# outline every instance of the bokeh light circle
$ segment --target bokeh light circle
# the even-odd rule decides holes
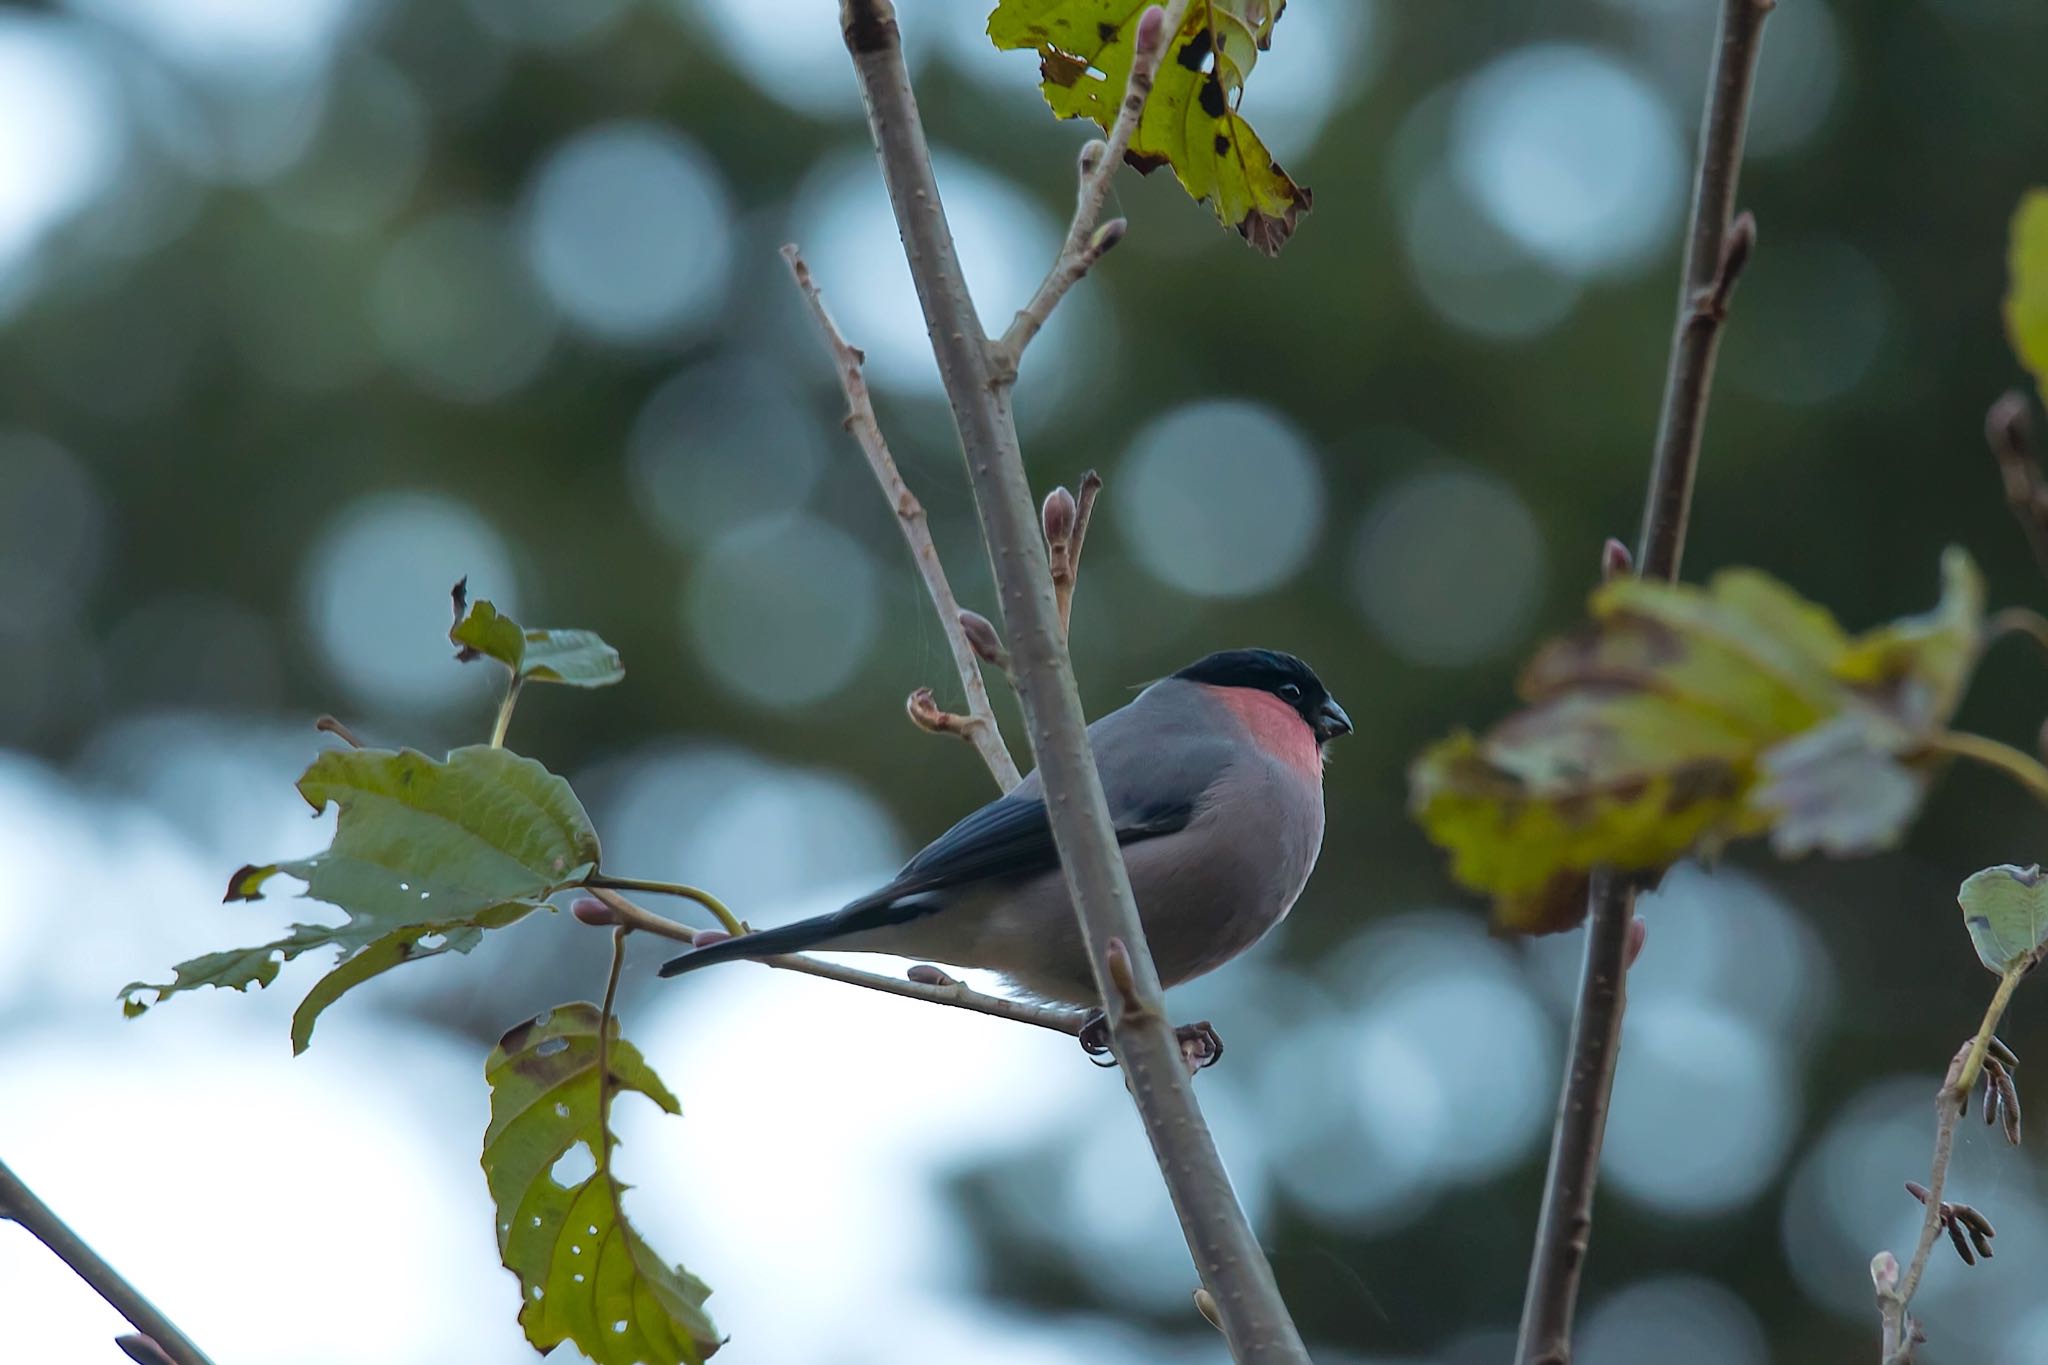
[[[1316,458],[1301,434],[1274,410],[1246,400],[1207,400],[1175,409],[1139,430],[1116,470],[1121,495],[1111,503],[1118,527],[1141,565],[1159,579],[1189,594],[1212,597],[1242,597],[1272,589],[1298,572],[1315,549],[1323,518],[1323,485]]]
[[[466,576],[474,596],[490,598],[509,613],[516,608],[516,585],[508,548],[489,522],[470,505],[444,495],[415,492],[388,492],[370,495],[347,505],[322,528],[306,558],[302,593],[314,641],[329,671],[357,697],[380,705],[419,708],[479,694],[483,684],[471,670],[457,666],[446,640],[449,625],[448,588]]]
[[[1499,228],[1556,269],[1586,275],[1630,271],[1648,261],[1664,243],[1682,205],[1685,152],[1671,112],[1653,87],[1621,61],[1596,49],[1567,45],[1537,45],[1498,59],[1469,78],[1452,117],[1449,152],[1453,170],[1463,188]]]
[[[1353,545],[1349,583],[1361,612],[1391,648],[1413,663],[1440,668],[1464,667],[1507,650],[1520,641],[1543,597],[1545,566],[1541,534],[1528,507],[1506,482],[1484,471],[1457,465],[1436,465],[1406,479],[1383,493],[1368,511]]]
[[[787,708],[823,700],[848,683],[873,648],[878,622],[877,573],[867,548],[836,527],[805,514],[745,525],[720,536],[693,567],[685,593],[684,616],[695,652],[711,675],[733,696],[758,707]]]
[[[668,125],[645,120],[621,120],[587,129],[553,149],[526,190],[525,231],[528,260],[541,284],[571,322],[598,337],[623,343],[665,338],[711,314],[722,301],[729,273],[731,209],[725,187],[710,159],[693,142]]]

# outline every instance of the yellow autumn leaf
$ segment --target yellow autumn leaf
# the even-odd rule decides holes
[[[1148,102],[1125,159],[1143,173],[1169,163],[1189,196],[1209,203],[1219,220],[1267,255],[1277,254],[1312,203],[1312,193],[1289,177],[1237,109],[1259,53],[1269,48],[1286,0],[1196,0],[1186,9],[1179,32],[1170,37]],[[1042,94],[1058,118],[1088,118],[1106,131],[1114,124],[1131,72],[1136,24],[1152,0],[1002,0],[989,17],[987,31],[997,49],[1037,51],[1041,58]]]

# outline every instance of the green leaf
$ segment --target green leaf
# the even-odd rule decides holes
[[[1982,580],[1965,554],[1943,556],[1943,594],[1936,609],[1851,638],[1826,612],[1759,571],[1728,569],[1703,588],[1622,578],[1595,590],[1585,627],[1539,650],[1518,684],[1527,705],[1479,736],[1461,732],[1423,752],[1410,771],[1411,806],[1430,837],[1449,851],[1457,880],[1494,896],[1496,922],[1508,930],[1540,932],[1571,927],[1583,917],[1586,876],[1595,865],[1651,873],[1690,853],[1710,854],[1734,839],[1770,833],[1779,853],[1865,853],[1895,843],[1922,803],[1929,766],[1918,750],[1954,711],[1978,652],[1984,606]]]
[[[467,954],[482,941],[483,931],[506,926],[539,908],[532,903],[514,902],[488,909],[471,918],[411,925],[391,932],[342,957],[340,964],[317,981],[294,1013],[290,1032],[295,1056],[306,1050],[319,1015],[345,992],[400,965],[449,952]],[[439,943],[423,942],[438,937]]]
[[[331,803],[338,807],[335,837],[327,850],[304,859],[243,868],[231,880],[227,900],[256,900],[269,878],[280,872],[306,882],[305,895],[346,911],[342,925],[296,925],[289,937],[259,947],[212,954],[179,965],[170,984],[133,983],[122,992],[128,1014],[141,1013],[140,991],[154,990],[155,1001],[205,984],[242,990],[274,981],[281,963],[315,947],[334,946],[342,953],[336,970],[318,984],[293,1021],[294,1050],[302,1050],[321,1011],[349,988],[404,962],[473,947],[481,931],[514,922],[555,891],[580,883],[596,866],[600,852],[596,834],[569,784],[534,761],[494,747],[456,749],[444,763],[412,750],[338,749],[321,753],[298,781],[299,791],[318,814]],[[446,941],[422,950],[421,941],[438,933]]]
[[[456,658],[464,662],[486,656],[505,664],[520,680],[558,683],[583,688],[596,688],[621,682],[625,673],[617,651],[588,630],[526,628],[498,612],[489,600],[477,600],[450,630],[449,640],[460,647]]]
[[[1179,33],[1169,38],[1150,96],[1125,159],[1143,173],[1169,163],[1189,196],[1209,203],[1219,220],[1268,256],[1279,253],[1313,198],[1281,168],[1238,109],[1258,54],[1268,48],[1286,0],[1203,0],[1188,7]],[[1041,57],[1042,94],[1058,118],[1088,118],[1106,131],[1114,124],[1130,78],[1136,22],[1152,0],[1001,0],[988,19],[987,33],[998,50],[1036,50]]]
[[[459,617],[449,631],[450,642],[459,646],[457,660],[466,663],[482,656],[495,659],[517,673],[523,663],[525,650],[525,634],[519,623],[498,613],[491,601],[480,599],[470,606],[467,614]]]
[[[307,951],[334,942],[334,930],[328,926],[296,924],[284,938],[253,947],[213,952],[175,965],[172,983],[131,982],[120,991],[124,1015],[132,1019],[172,994],[208,986],[245,991],[251,986],[266,987],[276,978],[282,964]],[[155,991],[155,999],[147,1001],[138,998],[143,991]]]
[[[2021,363],[2034,375],[2048,401],[2048,189],[2035,188],[2025,193],[2011,223],[2009,255],[2009,288],[2005,303],[2005,319],[2011,343]]]
[[[569,1340],[597,1365],[678,1365],[707,1359],[721,1341],[702,1305],[710,1290],[685,1269],[664,1263],[626,1220],[620,1204],[624,1187],[612,1170],[613,1137],[598,1077],[608,1071],[617,1089],[639,1091],[668,1113],[680,1114],[680,1105],[633,1046],[619,1037],[616,1019],[603,1020],[598,1007],[579,1002],[551,1010],[505,1033],[486,1065],[492,1111],[481,1160],[496,1208],[500,1256],[521,1282],[520,1322],[530,1343],[542,1352]],[[587,1177],[570,1184],[555,1179],[556,1164],[580,1144],[596,1164]]]
[[[2041,958],[2048,943],[2048,882],[2039,866],[2000,865],[1976,872],[1961,884],[1958,898],[1970,936],[1984,966],[2001,976],[2016,968],[2031,968]]]

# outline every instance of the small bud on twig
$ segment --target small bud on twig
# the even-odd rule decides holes
[[[978,657],[985,663],[1008,672],[1009,662],[1007,652],[994,626],[986,617],[969,609],[962,609],[959,614],[959,621],[968,642]]]
[[[1078,170],[1081,178],[1086,179],[1096,174],[1101,165],[1102,159],[1107,150],[1107,144],[1103,139],[1095,138],[1084,143],[1080,149],[1078,159]]]
[[[1986,417],[1986,438],[1994,453],[2002,463],[2027,461],[2031,441],[2031,424],[2027,400],[2021,392],[2013,390],[2001,395],[1988,409]]]
[[[1055,559],[1054,577],[1057,582],[1059,574],[1058,560],[1071,543],[1077,516],[1077,503],[1072,493],[1065,486],[1057,486],[1045,497],[1041,511],[1042,527],[1046,542]]]
[[[138,1365],[173,1365],[172,1359],[152,1337],[138,1332],[115,1337],[115,1345]]]
[[[595,898],[585,897],[573,901],[570,908],[572,914],[579,922],[593,926],[615,926],[620,922],[615,911],[603,902]]]
[[[1097,259],[1106,254],[1123,240],[1128,230],[1128,221],[1123,218],[1115,218],[1099,226],[1091,236],[1088,249],[1090,257]]]
[[[927,985],[941,987],[957,986],[961,984],[958,980],[938,967],[930,964],[916,964],[907,969],[906,975],[909,980]]]
[[[1601,575],[1604,582],[1631,574],[1633,570],[1632,554],[1626,544],[1617,538],[1609,537],[1604,544],[1601,559]]]
[[[1193,1294],[1194,1302],[1198,1311],[1209,1324],[1221,1333],[1224,1329],[1219,1309],[1213,1296],[1206,1287],[1197,1287]]]
[[[1158,51],[1165,37],[1165,10],[1160,6],[1154,5],[1146,8],[1139,18],[1133,40],[1134,60],[1141,60]]]
[[[314,728],[318,731],[334,734],[353,748],[360,749],[364,747],[361,741],[338,719],[330,715],[323,715],[315,720]]]
[[[1870,1271],[1874,1286],[1879,1295],[1888,1296],[1896,1291],[1900,1278],[1900,1266],[1894,1254],[1887,1250],[1878,1253],[1871,1261]]]
[[[1648,925],[1645,919],[1639,916],[1631,921],[1625,946],[1624,971],[1630,970],[1640,956],[1646,944]]]

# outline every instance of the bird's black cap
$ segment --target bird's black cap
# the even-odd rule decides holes
[[[1299,657],[1284,652],[1265,649],[1239,649],[1213,653],[1178,671],[1172,677],[1215,686],[1248,688],[1269,692],[1291,705],[1324,742],[1353,729],[1350,720],[1312,669]]]

